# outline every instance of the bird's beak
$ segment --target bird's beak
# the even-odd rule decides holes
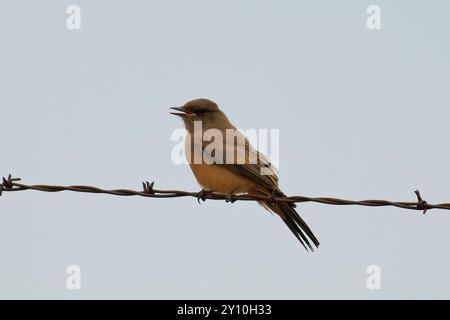
[[[180,107],[171,107],[170,109],[178,111],[179,112],[170,112],[170,114],[178,116],[186,116],[191,114],[193,113],[190,113],[182,109],[184,108]]]

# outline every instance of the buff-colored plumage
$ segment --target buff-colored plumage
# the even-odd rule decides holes
[[[248,140],[242,135],[213,101],[205,99],[197,99],[189,102],[180,108],[172,108],[180,112],[174,114],[181,116],[189,134],[186,142],[187,158],[195,177],[204,190],[228,195],[232,194],[267,195],[286,196],[279,188],[276,170],[267,158],[252,147]],[[279,215],[305,248],[313,249],[310,240],[317,248],[320,244],[310,229],[295,210],[295,204],[289,203],[283,203],[271,204],[267,202],[258,202],[266,209]],[[204,150],[212,142],[203,140],[203,133],[210,129],[221,131],[224,139],[219,143],[215,144],[214,153],[209,154]],[[196,121],[201,123],[202,135],[194,134],[194,130]],[[225,139],[227,130],[233,130],[235,137],[229,141]],[[227,162],[227,155],[232,155],[233,163]],[[200,156],[196,158],[195,152],[199,152]]]

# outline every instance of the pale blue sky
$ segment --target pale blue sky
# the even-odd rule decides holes
[[[331,196],[355,199],[375,198],[414,201],[413,191],[418,188],[429,202],[450,202],[450,90],[449,1],[440,1],[182,1],[15,1],[0,3],[0,103],[2,136],[0,162],[0,176],[10,173],[23,178],[25,183],[66,184],[90,184],[106,187],[140,188],[141,180],[155,180],[157,187],[193,190],[199,189],[188,167],[171,164],[171,133],[182,123],[168,114],[168,108],[202,96],[217,101],[238,128],[280,129],[280,180],[283,191],[292,195]],[[307,254],[280,220],[253,203],[207,202],[199,206],[195,199],[160,200],[66,193],[52,194],[27,192],[4,194],[0,199],[0,298],[268,298],[450,298],[450,213],[432,210],[428,215],[391,208],[337,207],[314,204],[300,205],[300,211],[323,245],[315,254]],[[82,290],[76,292],[65,289],[67,265],[80,265],[82,272]],[[78,31],[67,31],[65,10],[70,3],[81,6],[82,28]],[[382,291],[371,291],[366,288],[366,268],[374,263],[382,269]],[[381,7],[382,30],[366,30],[366,8],[373,3]]]

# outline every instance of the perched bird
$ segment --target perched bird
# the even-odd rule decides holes
[[[249,142],[220,109],[216,103],[207,99],[197,99],[188,102],[181,107],[170,108],[176,111],[170,113],[181,117],[188,133],[186,141],[186,157],[197,181],[203,188],[202,192],[213,192],[229,196],[241,194],[284,197],[286,195],[279,189],[278,178],[275,169],[266,157],[253,148]],[[266,209],[279,215],[288,227],[304,247],[312,251],[320,244],[309,227],[298,214],[295,209],[296,204],[284,202],[271,203],[267,201],[257,201]],[[214,141],[215,146],[209,155],[205,152],[210,141],[204,141],[203,134],[209,130],[216,130],[222,134],[223,141]],[[224,139],[231,129],[234,133],[233,139]],[[200,123],[201,132],[194,132]],[[195,152],[199,152],[201,156],[196,158]],[[211,159],[218,159],[223,161],[211,161]],[[229,161],[231,153],[233,161]]]

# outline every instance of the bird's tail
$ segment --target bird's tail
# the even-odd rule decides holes
[[[295,209],[296,205],[294,203],[282,202],[271,204],[267,202],[257,202],[261,205],[267,209],[279,215],[291,231],[300,242],[307,251],[309,250],[314,251],[314,245],[317,249],[320,244],[319,242],[309,227],[299,215]]]

